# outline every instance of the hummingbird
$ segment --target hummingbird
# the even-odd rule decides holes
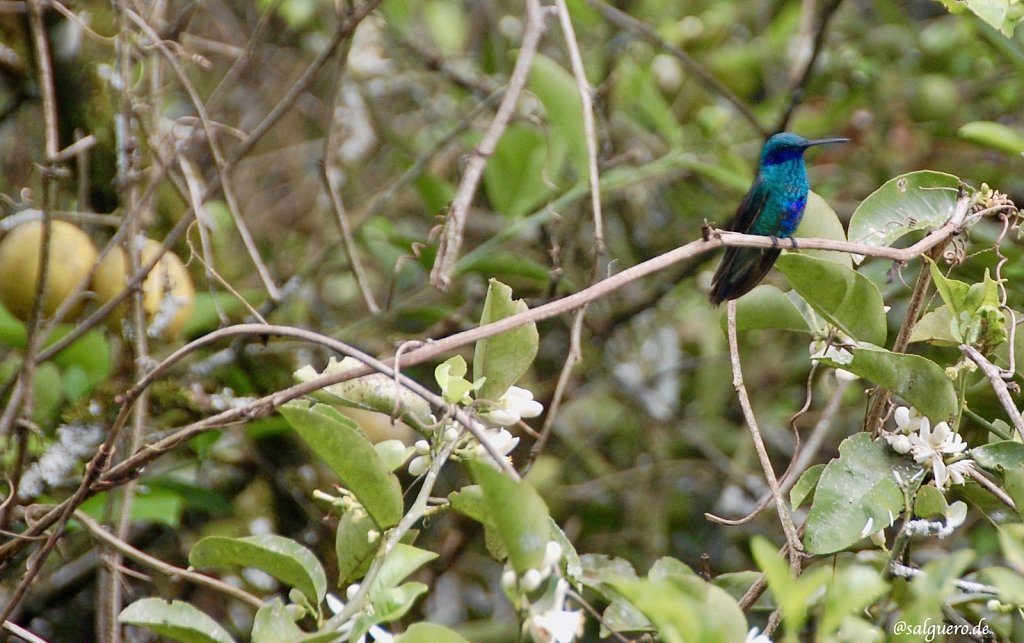
[[[776,246],[779,238],[791,238],[803,217],[809,186],[803,155],[807,148],[818,145],[848,142],[847,138],[837,137],[809,140],[792,133],[783,132],[772,135],[762,147],[757,175],[729,225],[729,231],[768,236]],[[755,287],[774,264],[781,251],[777,248],[758,248],[726,247],[724,256],[713,277],[710,301],[714,305],[740,297]]]

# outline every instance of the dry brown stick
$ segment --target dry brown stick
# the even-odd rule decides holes
[[[468,213],[488,159],[492,155],[516,108],[527,79],[544,27],[543,10],[538,0],[526,0],[526,15],[524,33],[518,56],[505,93],[495,116],[480,142],[472,153],[451,205],[430,276],[431,282],[437,289],[446,290],[450,282],[452,270],[458,257],[463,238],[463,233]]]
[[[1024,439],[1024,419],[1012,400],[1006,382],[1001,375],[999,369],[973,346],[964,344],[959,347],[961,352],[979,367],[988,380],[999,401],[1018,434]]]
[[[588,81],[568,8],[565,0],[556,0],[555,5],[565,39],[573,72],[582,106],[582,116],[588,161],[588,179],[590,186],[594,227],[594,249],[596,257],[601,257],[605,252],[604,226],[601,203],[596,131],[593,103],[592,89]]]
[[[583,323],[586,305],[577,311],[574,317],[570,332],[569,351],[558,378],[554,393],[538,438],[531,447],[528,466],[538,457],[545,447],[551,433],[574,366],[581,359],[581,340]]]
[[[789,511],[789,507],[783,496],[772,464],[767,452],[748,396],[743,378],[738,345],[736,323],[736,300],[729,300],[727,308],[727,325],[728,339],[733,376],[733,386],[736,391],[745,420],[752,437],[757,455],[773,498],[789,548],[790,569],[795,575],[799,575],[801,567],[801,554],[803,547]]]
[[[328,197],[355,280],[369,312],[373,315],[379,314],[380,310],[369,284],[355,241],[349,216],[340,192],[340,188],[331,179],[333,166],[332,157],[331,133],[334,128],[335,117],[340,86],[344,77],[343,71],[346,66],[349,47],[340,48],[329,100],[319,168],[320,178]]]
[[[293,105],[312,82],[321,68],[328,62],[341,42],[352,34],[361,22],[381,4],[382,0],[368,0],[356,8],[348,17],[337,26],[331,37],[314,60],[277,104],[234,150],[228,162],[228,167],[234,167],[239,160],[247,154]]]
[[[124,9],[125,15],[143,31],[153,41],[156,48],[162,55],[175,74],[196,110],[203,129],[220,178],[220,188],[225,198],[229,213],[250,258],[270,299],[276,301],[280,299],[281,293],[268,267],[261,257],[252,234],[245,220],[230,177],[230,172],[233,167],[228,166],[205,106],[174,53],[170,51],[151,26],[131,9]]]
[[[79,522],[94,536],[126,556],[171,578],[181,578],[196,585],[204,586],[258,608],[263,607],[265,603],[260,598],[240,588],[235,587],[218,579],[185,569],[171,565],[155,557],[151,556],[109,533],[104,527],[82,511],[75,511],[74,518]]]

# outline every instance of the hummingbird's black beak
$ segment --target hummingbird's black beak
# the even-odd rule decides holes
[[[840,137],[832,137],[826,138],[813,140],[809,140],[806,144],[807,147],[829,144],[833,144],[850,142],[850,138]]]

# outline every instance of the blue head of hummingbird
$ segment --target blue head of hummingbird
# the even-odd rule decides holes
[[[802,219],[809,189],[809,185],[803,155],[807,148],[818,145],[848,142],[849,139],[837,137],[809,140],[792,133],[784,132],[771,136],[763,145],[757,174],[747,194],[739,206],[729,227],[731,231],[768,236],[774,238],[791,238]],[[710,299],[714,305],[740,297],[758,285],[782,251],[777,248],[753,248],[727,247],[713,278]]]

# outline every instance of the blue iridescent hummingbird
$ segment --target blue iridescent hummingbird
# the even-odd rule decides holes
[[[803,154],[811,146],[846,142],[850,139],[838,137],[810,140],[788,132],[772,135],[762,147],[758,172],[748,192],[739,206],[729,227],[731,231],[768,236],[775,241],[779,238],[791,238],[802,219],[809,189]],[[756,286],[770,269],[781,252],[778,248],[755,248],[727,247],[713,278],[710,300],[715,305],[740,297]]]

